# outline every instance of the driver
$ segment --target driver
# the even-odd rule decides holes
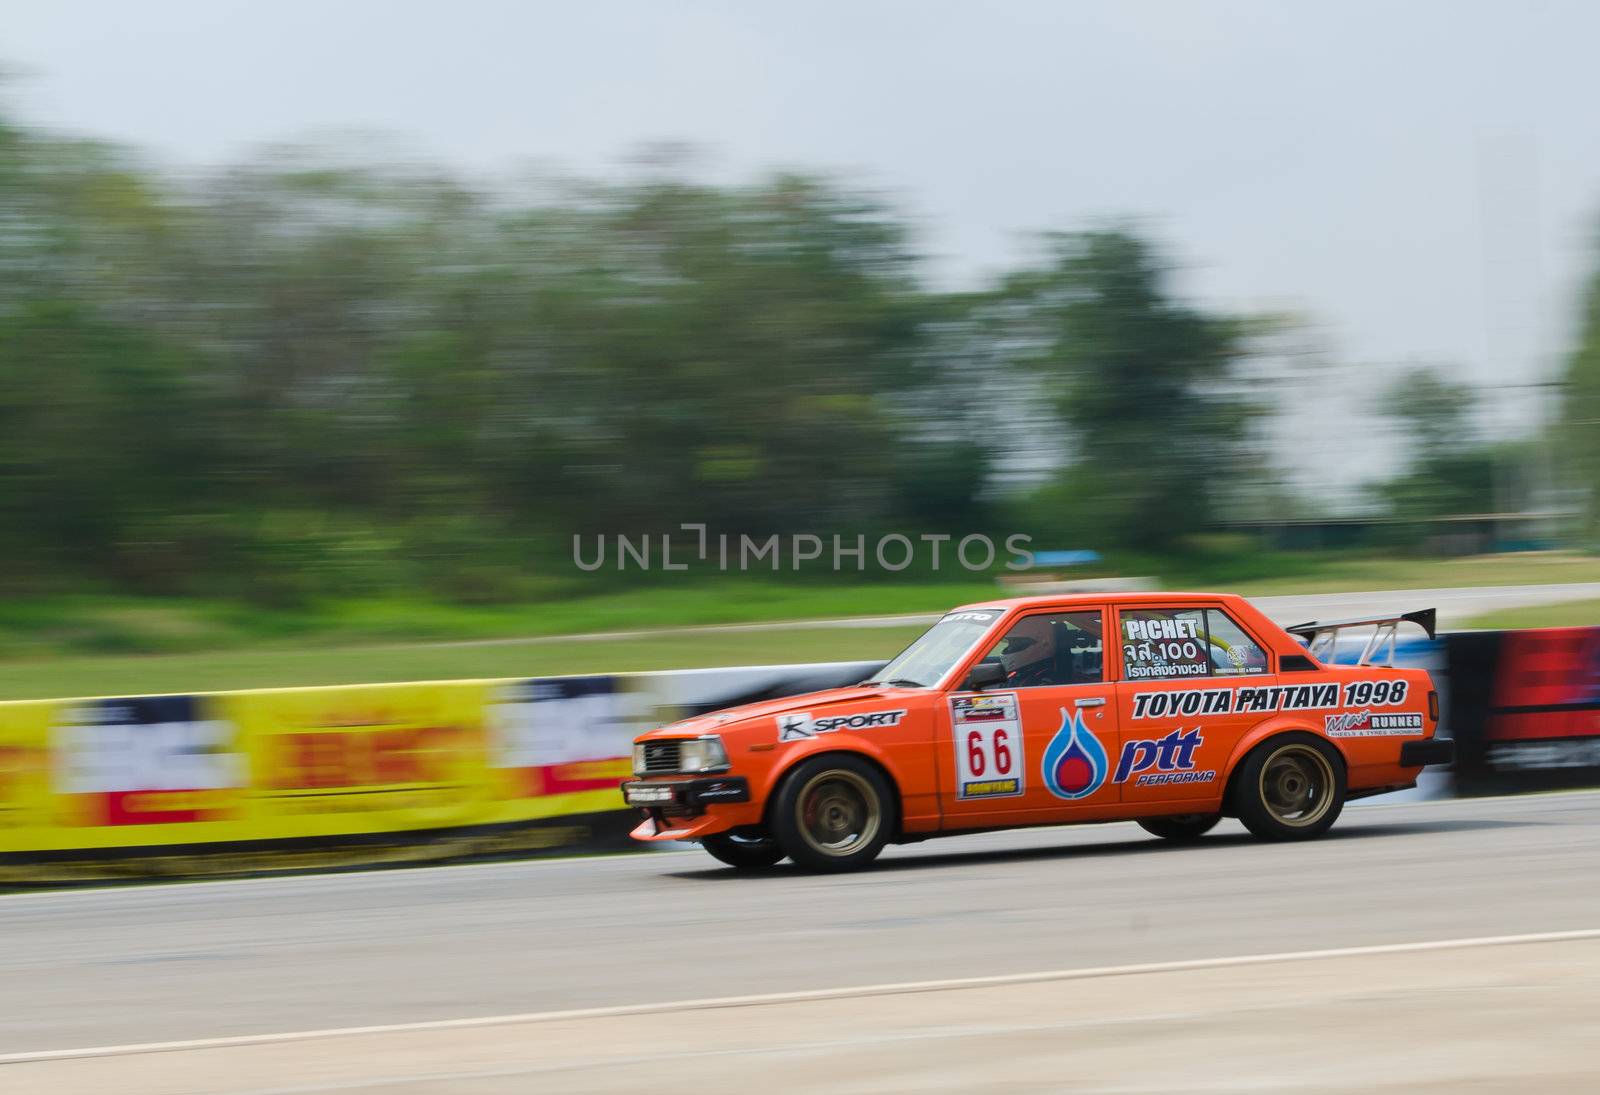
[[[1000,659],[1008,674],[1008,685],[1045,684],[1051,683],[1055,674],[1057,633],[1048,615],[1024,617],[1007,634]]]

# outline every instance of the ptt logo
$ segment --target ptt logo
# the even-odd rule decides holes
[[[1047,746],[1042,759],[1041,774],[1046,787],[1056,797],[1068,800],[1084,799],[1096,791],[1104,784],[1108,772],[1107,753],[1096,737],[1085,726],[1081,710],[1070,714],[1062,707],[1060,728]]]
[[[1188,730],[1176,729],[1159,739],[1134,740],[1124,744],[1113,781],[1120,784],[1135,776],[1134,786],[1154,786],[1172,784],[1210,782],[1216,778],[1215,770],[1199,771],[1195,769],[1194,753],[1203,742],[1199,727]]]
[[[1103,786],[1109,773],[1112,784],[1122,784],[1133,778],[1134,786],[1157,786],[1173,784],[1214,782],[1216,771],[1195,769],[1195,752],[1204,741],[1199,728],[1175,729],[1160,739],[1135,739],[1123,744],[1114,772],[1109,769],[1108,756],[1102,744],[1086,726],[1080,711],[1070,715],[1062,708],[1062,725],[1046,748],[1041,765],[1044,784],[1053,796],[1070,801],[1086,798]]]

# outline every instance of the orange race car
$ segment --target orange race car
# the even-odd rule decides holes
[[[1134,820],[1159,838],[1197,839],[1225,816],[1236,816],[1257,837],[1281,840],[1314,837],[1331,827],[1346,800],[1413,786],[1423,765],[1451,762],[1454,743],[1436,737],[1439,698],[1425,670],[1391,668],[1396,628],[1410,621],[1433,635],[1434,611],[1280,628],[1238,595],[1143,594],[1030,597],[968,606],[950,612],[870,679],[858,685],[724,710],[654,730],[635,739],[633,780],[621,785],[625,800],[645,813],[633,836],[644,841],[699,841],[715,858],[737,867],[768,867],[787,856],[804,867],[836,871],[868,864],[888,842],[911,842],[938,835],[1031,825]],[[1357,665],[1329,665],[1341,631],[1371,629]]]

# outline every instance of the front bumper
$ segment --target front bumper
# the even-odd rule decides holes
[[[620,787],[626,803],[630,806],[673,813],[679,816],[702,814],[707,805],[730,803],[748,803],[751,797],[748,780],[740,776],[720,776],[685,780],[640,780],[624,781]]]
[[[737,804],[748,804],[752,800],[748,780],[739,776],[671,780],[632,780],[621,783],[621,791],[628,805],[641,808],[645,817],[630,835],[643,841],[692,840],[745,823],[738,815],[749,812],[753,807],[737,808]],[[707,814],[707,806],[735,804],[736,809]]]
[[[1444,738],[1432,738],[1403,742],[1400,751],[1400,766],[1405,767],[1451,764],[1455,759],[1455,745],[1452,739]]]

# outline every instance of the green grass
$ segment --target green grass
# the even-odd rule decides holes
[[[943,611],[952,605],[1007,595],[983,576],[948,582],[885,582],[854,575],[829,583],[749,576],[684,582],[503,605],[458,605],[395,597],[329,601],[305,607],[272,609],[217,601],[93,596],[17,599],[0,603],[0,661],[73,654],[154,654],[286,646],[332,646],[555,635],[780,620]],[[1124,573],[1158,575],[1169,589],[1213,589],[1255,595],[1392,588],[1600,581],[1600,558],[1551,553],[1440,560],[1392,559],[1339,555],[1292,556],[1235,550],[1176,566],[1149,560],[1128,560]]]
[[[0,661],[62,654],[173,653],[282,646],[340,646],[377,643],[514,638],[739,623],[941,611],[953,605],[1005,595],[987,579],[953,583],[783,583],[742,578],[719,583],[688,583],[510,605],[454,605],[398,598],[337,601],[299,609],[271,609],[207,601],[84,597],[23,600],[0,604]]]
[[[1315,569],[1306,572],[1245,579],[1225,584],[1230,591],[1251,595],[1291,594],[1393,589],[1600,582],[1600,557],[1554,552],[1542,552],[1440,559],[1375,558],[1354,556],[1320,558]]]
[[[792,629],[752,632],[704,632],[610,640],[554,640],[462,645],[419,644],[322,649],[272,648],[141,656],[89,656],[0,664],[0,699],[15,699],[221,690],[244,688],[488,677],[509,677],[739,665],[795,663],[889,658],[922,631],[921,626],[870,628]]]
[[[939,612],[957,604],[1007,595],[989,580],[890,583],[854,576],[830,584],[732,575],[718,582],[693,581],[504,606],[463,606],[393,598],[331,602],[305,608],[269,610],[221,602],[92,597],[16,600],[0,604],[0,698],[124,694],[379,681],[507,676],[877,658],[895,653],[918,629],[894,628],[687,634],[597,641],[531,641],[492,645],[447,645],[472,640],[543,639],[567,635],[779,620]],[[1217,550],[1203,561],[1165,570],[1166,588],[1216,589],[1253,595],[1350,590],[1600,581],[1600,558],[1550,553],[1440,560],[1388,559],[1342,555],[1293,556]],[[1553,620],[1596,622],[1592,604],[1588,609],[1536,609],[1495,615],[1495,626],[1528,626]],[[1125,573],[1162,573],[1155,565],[1128,561]]]
[[[1501,610],[1473,618],[1466,626],[1479,629],[1512,629],[1553,627],[1600,626],[1600,598],[1555,604]]]

